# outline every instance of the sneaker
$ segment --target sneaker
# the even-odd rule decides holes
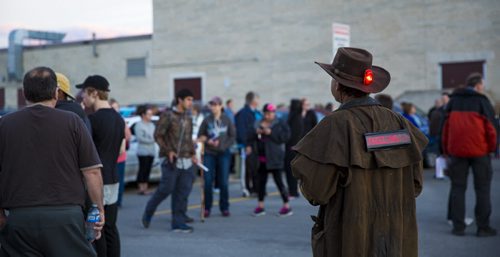
[[[204,211],[204,217],[207,218],[210,216],[210,210],[206,209]]]
[[[474,220],[473,218],[467,217],[464,220],[464,222],[466,226],[471,226],[469,225],[473,224]],[[447,220],[448,224],[451,226],[453,226],[453,221],[451,220]]]
[[[250,197],[251,194],[250,193],[247,189],[244,189],[242,192],[242,197],[247,198],[245,197]]]
[[[222,216],[225,217],[229,217],[230,216],[230,212],[228,210],[224,210],[223,212],[222,210]]]
[[[182,233],[192,233],[194,229],[192,227],[185,224],[179,224],[181,225],[176,225],[172,226],[172,230],[175,232]]]
[[[292,209],[290,208],[282,207],[279,212],[279,216],[282,217],[289,216],[293,215]]]
[[[262,216],[266,214],[265,209],[260,207],[256,207],[253,213],[253,214],[255,217],[260,216]]]
[[[142,221],[142,223],[143,227],[147,229],[148,228],[149,228],[152,217],[149,216],[145,214],[143,214]]]
[[[488,237],[497,235],[497,231],[494,229],[490,227],[485,227],[487,228],[479,228],[477,231],[477,237]]]
[[[465,229],[455,228],[453,228],[452,233],[453,235],[460,236],[464,236],[465,234]]]

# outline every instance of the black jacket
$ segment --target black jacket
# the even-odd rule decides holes
[[[92,131],[90,122],[81,105],[73,101],[67,100],[58,100],[55,107],[57,109],[68,111],[72,112],[78,115],[84,122],[89,131]]]
[[[270,139],[265,142],[265,147],[266,167],[268,170],[275,169],[284,169],[285,144],[288,140],[290,136],[290,129],[286,123],[280,119],[276,118],[273,122],[271,126],[271,135],[262,135],[262,137],[267,137]],[[253,145],[256,145],[258,140],[258,136],[255,132],[250,139]],[[255,129],[260,126],[260,122],[257,121]],[[257,149],[257,147],[254,148]]]
[[[302,137],[303,137],[316,126],[318,122],[317,119],[316,113],[312,110],[308,110],[306,113],[305,117],[303,119],[303,123],[304,125]]]
[[[291,147],[292,147],[298,143],[299,141],[303,136],[304,127],[304,123],[302,117],[302,104],[300,100],[295,99],[291,101],[290,108],[289,116],[287,122],[288,126],[290,127],[291,133],[290,137],[286,145],[287,151],[291,151]]]

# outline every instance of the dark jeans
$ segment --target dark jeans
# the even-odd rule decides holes
[[[117,169],[119,180],[119,193],[118,195],[117,206],[120,207],[122,203],[122,200],[125,187],[125,183],[124,179],[125,175],[125,169],[126,163],[125,161],[123,162],[117,163]]]
[[[285,173],[290,196],[297,197],[299,196],[298,191],[298,183],[297,179],[293,176],[291,166],[291,162],[295,157],[296,155],[294,151],[290,150],[289,149],[286,153],[285,158]]]
[[[191,192],[195,176],[194,172],[196,166],[194,165],[186,170],[176,168],[165,160],[161,165],[162,171],[162,176],[158,187],[147,203],[145,210],[145,216],[152,217],[159,204],[171,194],[172,194],[172,226],[175,226],[186,223],[186,216],[188,200],[189,195]]]
[[[245,164],[246,166],[245,171],[246,169],[245,177],[246,187],[249,191],[250,193],[254,193],[258,192],[258,185],[259,181],[258,176],[258,157],[256,153],[254,148],[252,152],[250,155],[246,156]]]
[[[148,183],[152,166],[154,160],[154,156],[138,156],[139,164],[139,170],[137,176],[137,183]]]
[[[100,239],[95,241],[94,243],[97,254],[98,257],[120,257],[120,239],[118,230],[116,224],[117,221],[118,207],[116,203],[111,205],[104,205],[105,219],[105,223],[102,235]]]
[[[231,154],[228,149],[226,152],[215,154],[204,154],[204,162],[205,166],[209,169],[209,172],[205,172],[204,175],[205,182],[204,186],[205,196],[205,210],[211,210],[212,205],[213,201],[213,187],[215,177],[218,181],[218,185],[220,190],[220,202],[219,207],[221,211],[225,211],[229,209],[229,194],[228,190],[230,161],[231,161]]]
[[[450,204],[450,211],[452,220],[455,228],[460,229],[464,229],[466,225],[464,224],[465,212],[465,194],[467,186],[467,180],[470,166],[472,169],[474,180],[474,187],[476,196],[475,217],[478,228],[484,228],[489,226],[489,218],[491,214],[491,201],[490,192],[492,176],[492,169],[490,155],[480,157],[472,158],[465,158],[451,157],[451,161],[449,167],[449,173],[451,181]]]
[[[84,218],[84,214],[81,206],[59,206],[57,207],[34,207],[11,209],[8,217],[6,226],[0,231],[0,256],[29,256],[37,257],[41,256],[62,257],[73,256],[80,257],[97,256],[91,245],[85,238]]]
[[[231,153],[231,157],[230,166],[229,173],[231,174],[235,174],[235,169],[236,155],[233,153]]]
[[[272,173],[276,186],[277,186],[281,196],[284,203],[288,203],[288,192],[286,187],[283,182],[282,178],[282,174],[281,170],[275,169],[271,170],[267,170],[266,167],[265,163],[261,163],[259,166],[259,170],[258,175],[259,175],[258,196],[258,200],[263,202],[266,194],[266,188],[268,176],[268,173]]]

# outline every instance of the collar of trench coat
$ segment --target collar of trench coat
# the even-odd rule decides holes
[[[312,160],[324,164],[332,164],[342,167],[349,167],[356,166],[365,169],[372,169],[385,167],[392,168],[402,168],[414,163],[422,161],[422,153],[428,141],[425,135],[400,115],[380,105],[377,101],[369,97],[354,100],[343,105],[337,110],[325,118],[292,149]],[[406,128],[410,134],[412,144],[403,148],[398,148],[367,152],[363,133],[392,131]]]

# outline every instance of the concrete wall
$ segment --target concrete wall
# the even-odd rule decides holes
[[[406,1],[388,0],[273,0],[255,1],[233,0],[176,0],[166,1],[154,0],[153,39],[141,37],[98,41],[97,49],[99,57],[93,57],[91,42],[31,48],[24,52],[24,70],[40,65],[44,65],[66,74],[73,84],[82,82],[88,74],[101,74],[108,78],[111,84],[111,95],[124,104],[146,102],[169,102],[173,97],[173,78],[202,76],[204,101],[216,95],[235,99],[237,108],[242,105],[245,93],[251,89],[260,93],[263,102],[286,103],[293,97],[308,97],[312,103],[325,103],[333,100],[329,91],[330,77],[315,65],[314,61],[328,62],[332,61],[332,22],[349,24],[351,28],[351,46],[365,48],[374,54],[374,64],[387,68],[392,76],[392,82],[385,92],[397,97],[407,92],[422,109],[428,109],[442,89],[440,63],[485,60],[486,83],[490,94],[497,102],[500,98],[500,0],[410,0]],[[126,58],[147,57],[146,77],[130,78],[126,77]],[[7,104],[17,105],[16,93],[19,83],[10,84],[0,81],[0,87],[7,87]],[[6,72],[6,51],[0,49],[0,76]],[[416,97],[413,91],[423,91],[423,97]]]
[[[24,50],[23,57],[24,67],[25,73],[36,66],[47,66],[58,72],[65,74],[69,79],[72,86],[72,93],[77,94],[77,89],[73,86],[83,82],[88,75],[98,74],[107,78],[110,83],[110,87],[111,91],[110,96],[122,103],[148,102],[152,99],[150,91],[151,89],[151,72],[149,67],[149,63],[151,54],[151,38],[147,37],[132,37],[124,39],[114,40],[106,40],[98,41],[96,49],[99,56],[94,57],[92,45],[88,42],[65,44],[42,47],[30,47]],[[130,58],[146,58],[146,77],[127,77],[126,72],[126,61]],[[17,88],[22,88],[22,84],[14,82],[0,82],[0,87],[6,87],[6,102],[8,106],[17,107]],[[0,77],[6,70],[6,51],[0,51]]]
[[[223,95],[241,100],[247,90],[259,91],[264,101],[287,102],[290,97],[309,97],[312,102],[324,102],[332,100],[329,90],[329,77],[313,64],[315,60],[329,62],[332,58],[332,22],[339,22],[351,25],[351,46],[366,48],[374,54],[374,63],[391,71],[392,82],[386,92],[396,97],[408,90],[431,90],[442,89],[440,63],[486,60],[486,76],[488,87],[496,99],[500,98],[500,70],[500,6],[500,1],[490,0],[469,1],[457,0],[398,1],[394,0],[308,1],[304,0],[272,1],[187,0],[169,1],[154,0],[154,26],[152,72],[157,85],[172,87],[168,79],[176,74],[193,73],[204,74],[206,96]],[[229,87],[224,87],[224,81],[231,81]],[[422,104],[433,103],[433,99]]]

